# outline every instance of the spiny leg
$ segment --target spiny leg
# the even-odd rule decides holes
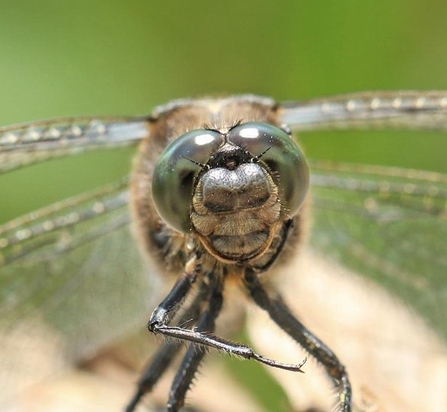
[[[165,342],[162,347],[158,350],[142,374],[138,383],[136,392],[127,406],[124,412],[133,412],[143,396],[150,392],[169,366],[182,346],[180,341]],[[209,299],[210,289],[207,282],[201,282],[198,293],[191,304],[180,317],[177,324],[182,326],[184,323],[197,320],[202,310],[203,304]],[[179,290],[178,283],[191,281],[183,276],[174,286],[173,290]]]
[[[137,389],[131,400],[125,408],[125,412],[133,412],[144,395],[152,391],[153,388],[171,363],[181,347],[181,344],[177,342],[171,342],[163,345],[154,356],[142,375],[137,385]]]
[[[179,278],[169,293],[159,306],[154,310],[148,323],[148,329],[154,333],[160,333],[166,336],[174,338],[180,341],[188,341],[202,346],[214,348],[247,359],[253,359],[270,366],[296,372],[300,372],[305,360],[299,364],[289,364],[277,362],[264,357],[256,353],[249,346],[232,342],[214,335],[208,332],[210,328],[207,328],[203,331],[195,329],[187,329],[182,326],[170,326],[169,323],[178,311],[190,291],[200,272],[201,268],[198,262],[198,256],[190,259],[185,266],[185,271]]]
[[[195,255],[186,263],[184,272],[179,277],[171,290],[168,294],[152,313],[147,325],[149,330],[155,334],[157,331],[157,325],[166,325],[174,318],[190,291],[201,269],[200,263],[198,261],[199,257]]]
[[[321,363],[332,380],[335,387],[339,395],[339,410],[343,412],[351,412],[352,391],[347,373],[344,367],[332,351],[300,322],[294,316],[290,311],[279,294],[277,292],[274,297],[270,297],[260,282],[256,273],[251,270],[247,270],[244,277],[244,282],[251,296],[255,303],[267,312],[273,321],[315,358],[315,359]]]
[[[206,348],[202,346],[191,344],[188,349],[179,368],[171,387],[167,408],[167,412],[177,412],[184,404],[186,393],[189,389],[196,372],[202,360],[206,353]],[[222,293],[223,280],[219,279],[214,279],[210,276],[211,290],[208,307],[202,315],[197,325],[197,330],[203,332],[213,332],[215,328],[215,322],[219,314],[222,307],[223,298]]]
[[[154,311],[148,323],[148,329],[154,333],[158,333],[183,341],[187,341],[215,349],[248,359],[253,359],[269,366],[296,372],[300,372],[305,360],[298,364],[281,363],[264,357],[254,352],[252,348],[246,345],[232,342],[217,336],[211,333],[204,333],[195,329],[187,329],[183,327],[175,326],[171,326],[168,324],[172,317],[172,313],[178,309],[176,306],[183,302],[185,289],[189,293],[188,279],[182,278],[176,284],[167,297]]]
[[[155,385],[170,365],[182,346],[181,342],[177,341],[165,342],[162,347],[159,349],[143,372],[137,386],[137,390],[125,410],[125,412],[133,412],[143,396],[151,391]],[[206,300],[209,293],[209,287],[206,283],[202,282],[200,289],[192,304],[190,306],[181,317],[178,322],[178,326],[198,318],[201,312],[201,307]]]

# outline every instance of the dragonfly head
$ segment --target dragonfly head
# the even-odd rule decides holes
[[[209,129],[194,130],[179,137],[164,150],[155,169],[152,189],[154,201],[158,212],[164,221],[175,230],[185,233],[195,232],[207,250],[220,261],[240,263],[260,256],[269,248],[276,234],[286,220],[298,213],[308,192],[309,179],[306,161],[300,149],[286,131],[267,123],[249,122],[236,125],[225,132]]]

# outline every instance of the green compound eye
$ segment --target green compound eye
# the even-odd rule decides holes
[[[296,214],[301,207],[308,191],[309,185],[309,173],[307,164],[304,155],[301,150],[291,137],[286,132],[279,128],[266,123],[252,122],[248,122],[237,126],[231,129],[227,135],[227,141],[232,143],[248,151],[252,155],[267,166],[272,176],[279,188],[282,204],[286,209],[289,216]]]
[[[157,211],[161,218],[170,226],[176,230],[184,233],[189,232],[191,226],[190,215],[191,199],[193,192],[194,179],[197,174],[208,161],[211,155],[224,143],[225,137],[217,131],[201,129],[185,133],[168,145],[162,153],[155,167],[152,185],[152,194]]]

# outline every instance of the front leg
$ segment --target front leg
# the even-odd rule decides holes
[[[163,345],[156,353],[149,364],[146,367],[139,380],[136,392],[126,408],[124,412],[133,412],[143,396],[150,392],[172,362],[182,346],[181,342],[177,341],[165,342]],[[178,320],[177,325],[182,325],[188,322],[195,322],[199,317],[202,311],[203,306],[209,299],[210,289],[207,281],[202,281],[199,286],[199,290],[192,303],[185,311]]]
[[[283,301],[280,295],[277,292],[274,297],[269,296],[260,282],[257,274],[251,270],[247,270],[244,279],[244,283],[255,303],[269,314],[270,318],[317,360],[322,364],[337,390],[339,398],[339,403],[338,407],[340,412],[351,412],[352,391],[348,376],[344,367],[333,352],[320,340],[299,321],[293,315]]]
[[[217,336],[207,331],[199,331],[195,329],[189,329],[179,326],[170,326],[169,323],[175,315],[189,292],[201,269],[196,263],[196,259],[191,259],[186,265],[184,273],[178,280],[168,295],[154,311],[148,323],[148,329],[155,334],[159,333],[165,336],[174,338],[183,341],[187,341],[215,349],[247,359],[252,359],[270,366],[296,372],[300,372],[305,360],[298,364],[281,363],[264,357],[253,351],[253,349],[246,345],[232,342],[226,339]],[[216,273],[210,273],[209,276],[220,276]]]
[[[169,323],[178,311],[184,301],[191,290],[192,286],[196,280],[201,268],[199,262],[198,264],[196,255],[185,264],[185,270],[166,297],[155,309],[151,315],[147,325],[150,332],[157,333],[159,330],[159,326],[170,324]]]
[[[188,349],[177,372],[170,391],[167,412],[176,412],[183,406],[186,394],[190,387],[199,366],[206,353],[206,348],[199,345],[191,344]],[[223,301],[222,290],[222,279],[209,278],[211,291],[208,297],[208,305],[199,320],[196,329],[201,332],[210,333],[214,332],[216,320],[221,310]]]

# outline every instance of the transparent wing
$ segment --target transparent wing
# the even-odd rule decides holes
[[[0,128],[0,173],[53,158],[100,148],[102,149],[133,145],[143,138],[148,135],[147,119],[141,117],[109,118],[79,117],[36,122]]]
[[[314,206],[312,244],[350,268],[371,278],[382,285],[420,313],[441,336],[447,338],[447,326],[445,320],[447,308],[447,176],[443,174],[374,166],[339,164],[324,162],[314,162],[312,178]]]
[[[153,294],[154,277],[149,268],[144,268],[129,231],[127,180],[60,203],[18,219],[0,227],[0,347],[0,381],[3,388],[0,403],[10,400],[28,386],[58,371],[79,359],[93,354],[99,347],[109,344],[121,336],[144,325],[150,309],[155,303],[150,299]]]
[[[292,130],[353,129],[402,129],[447,130],[447,91],[391,91],[389,92],[373,92],[357,93],[312,100],[307,101],[283,102],[279,109],[279,116],[281,121],[289,126]]]

